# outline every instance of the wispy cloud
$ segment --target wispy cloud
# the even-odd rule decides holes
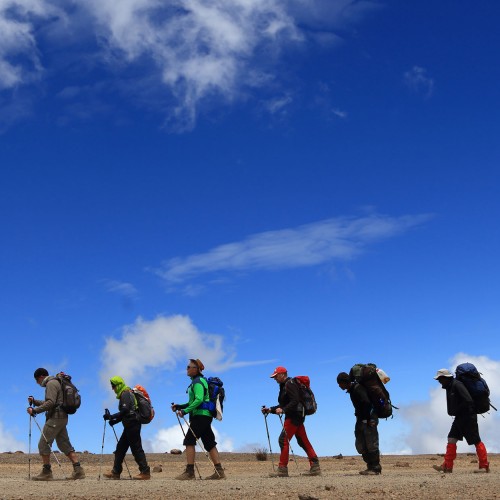
[[[329,219],[293,228],[265,232],[252,235],[242,241],[221,245],[204,253],[170,259],[163,264],[162,268],[155,271],[170,284],[180,283],[206,273],[239,271],[246,270],[275,270],[311,266],[317,265],[334,260],[349,260],[359,255],[368,244],[384,239],[391,238],[430,219],[430,215],[415,215],[396,217],[376,215],[358,218],[352,217],[341,217]]]
[[[60,15],[61,11],[45,0],[0,0],[0,90],[9,89],[24,84],[31,83],[39,78],[42,71],[42,66],[35,33],[35,26],[38,21],[45,21],[51,17]]]
[[[447,415],[446,399],[445,392],[437,382],[432,379],[436,371],[446,366],[436,366],[435,371],[428,374],[430,383],[434,385],[430,392],[430,397],[428,401],[412,404],[401,408],[399,413],[409,428],[404,438],[406,452],[415,454],[444,452],[444,445],[453,419]],[[500,378],[500,360],[494,360],[486,356],[474,356],[463,353],[458,353],[450,361],[448,368],[453,372],[458,364],[465,362],[471,362],[476,366],[488,383],[491,391],[490,397],[493,402],[500,401],[500,386],[496,383]],[[497,412],[493,411],[484,418],[479,417],[480,434],[487,447],[488,451],[498,453],[500,449],[500,418]],[[466,444],[460,442],[458,446],[464,450],[468,449]]]
[[[115,293],[119,295],[128,299],[135,299],[138,295],[138,291],[134,285],[130,283],[113,280],[104,280],[103,282],[105,287],[108,292]]]
[[[414,66],[411,70],[406,72],[404,75],[404,80],[406,84],[412,91],[421,95],[425,98],[431,97],[433,93],[435,84],[434,79],[428,76],[426,69],[418,66]]]
[[[193,357],[202,359],[206,367],[215,372],[222,372],[232,368],[263,363],[263,361],[249,362],[236,361],[237,354],[233,346],[227,344],[223,336],[219,334],[210,334],[199,331],[187,316],[174,315],[176,316],[159,316],[153,320],[149,321],[138,318],[134,324],[125,326],[120,337],[107,339],[101,355],[102,361],[101,378],[102,384],[108,386],[110,377],[119,374],[127,381],[144,380],[148,371],[148,378],[154,370],[172,370],[176,368],[177,363]]]
[[[99,70],[99,78],[105,78],[140,67],[143,80],[130,82],[130,90],[123,89],[125,79],[116,79],[125,98],[133,96],[140,102],[146,102],[152,94],[158,97],[166,114],[166,124],[174,123],[177,129],[188,129],[193,126],[200,108],[207,100],[214,97],[229,103],[241,97],[246,98],[253,88],[269,86],[279,95],[287,94],[275,83],[281,79],[275,64],[283,50],[313,40],[328,44],[338,40],[337,29],[359,20],[376,6],[377,2],[350,0],[291,0],[287,3],[280,0],[175,0],[168,2],[157,0],[75,0],[68,2],[57,0],[0,0],[0,91],[34,83],[45,73],[41,62],[60,66],[60,62],[44,57],[44,52],[57,50],[65,43],[64,60],[70,65],[77,61],[92,61],[92,66]],[[79,82],[76,74],[71,86],[87,88],[88,80]],[[281,109],[286,102],[277,98],[272,101]],[[47,75],[58,71],[56,66],[48,68]],[[94,91],[99,92],[102,87],[97,86]],[[73,100],[79,96],[75,91]]]

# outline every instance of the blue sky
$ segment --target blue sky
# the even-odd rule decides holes
[[[335,382],[336,375],[358,362],[375,362],[392,376],[388,388],[399,411],[393,420],[380,423],[382,453],[441,453],[451,420],[446,415],[444,395],[432,377],[440,367],[454,368],[461,360],[475,361],[489,382],[493,401],[500,404],[499,299],[498,103],[499,5],[495,2],[366,1],[344,0],[242,0],[114,1],[0,0],[0,126],[1,330],[4,336],[4,397],[0,407],[0,450],[27,449],[26,395],[43,395],[31,376],[38,366],[71,372],[83,395],[84,405],[71,420],[70,434],[78,450],[100,451],[103,408],[114,406],[106,380],[114,374],[148,387],[158,416],[142,433],[149,451],[179,447],[180,431],[168,405],[185,400],[187,358],[200,357],[208,374],[222,377],[228,390],[224,423],[216,424],[221,449],[234,451],[264,446],[267,439],[259,407],[275,403],[278,387],[268,377],[276,365],[285,365],[291,374],[309,374],[319,403],[319,413],[308,420],[308,431],[319,455],[354,454],[352,406]],[[498,415],[479,420],[483,439],[491,451],[500,451]],[[272,421],[271,432],[277,438],[279,423]]]

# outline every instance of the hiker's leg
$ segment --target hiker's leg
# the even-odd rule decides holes
[[[68,420],[66,416],[66,419],[58,419],[57,425],[59,430],[55,438],[57,445],[59,450],[67,456],[72,463],[78,462],[78,458],[75,452],[74,448],[71,443],[69,437],[67,430],[67,426]]]
[[[308,438],[304,424],[302,424],[297,428],[296,435],[297,441],[299,444],[305,451],[309,459],[310,465],[318,462],[317,455],[310,442]]]
[[[149,473],[149,468],[144,450],[143,451],[141,436],[141,422],[135,422],[128,426],[126,430],[127,434],[127,438],[130,446],[131,451],[138,466],[141,473]]]
[[[364,430],[365,434],[365,441],[368,463],[368,468],[377,472],[381,472],[379,445],[378,422],[376,422],[375,425],[366,425]]]
[[[475,445],[479,463],[479,468],[489,470],[489,464],[487,455],[487,451],[485,446],[484,443],[480,442]]]
[[[284,423],[284,427],[282,433],[282,437],[280,434],[280,439],[283,444],[280,456],[279,467],[287,467],[289,459],[289,442],[295,434],[297,427],[293,423],[291,419],[285,418]]]
[[[355,426],[354,434],[355,436],[355,447],[358,453],[362,456],[364,461],[368,464],[367,460],[368,460],[366,455],[368,451],[366,445],[365,440],[365,436],[363,427],[365,424],[361,421],[357,419]]]
[[[121,474],[123,467],[123,461],[129,448],[129,444],[127,434],[125,428],[124,428],[122,433],[117,443],[114,460],[113,471],[117,474]]]

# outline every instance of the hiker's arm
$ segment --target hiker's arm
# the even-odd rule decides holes
[[[114,414],[110,415],[110,420],[114,420],[119,423],[124,417],[128,415],[135,410],[135,400],[133,394],[129,391],[124,391],[120,397],[119,408],[119,412]]]
[[[46,384],[45,401],[35,400],[34,403],[36,407],[32,413],[38,414],[52,410],[56,404],[58,391],[60,387],[60,383],[55,380],[51,380]]]
[[[364,420],[368,421],[371,419],[373,406],[368,396],[366,389],[360,384],[356,384],[355,388],[353,390],[353,395],[355,399],[356,415],[359,420]]]
[[[191,388],[192,392],[192,397],[189,402],[184,408],[180,408],[185,414],[189,413],[198,407],[204,400],[205,392],[205,388],[201,382],[195,382]]]

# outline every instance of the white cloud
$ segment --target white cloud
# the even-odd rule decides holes
[[[6,452],[10,451],[12,452],[20,450],[25,452],[27,448],[26,444],[19,441],[14,438],[5,428],[3,422],[0,421],[0,452]],[[28,420],[26,416],[26,426],[28,426]]]
[[[168,452],[173,449],[184,450],[183,441],[184,437],[181,429],[179,425],[178,425],[167,428],[161,429],[150,439],[145,442],[146,451],[150,451],[154,453],[161,453]],[[229,437],[220,433],[218,429],[214,426],[212,426],[216,439],[218,452],[232,452],[234,448],[233,440]],[[181,418],[182,424],[185,432],[187,432],[188,428]]]
[[[178,362],[191,358],[198,358],[202,360],[206,367],[215,372],[222,372],[231,368],[263,363],[263,361],[253,362],[236,362],[236,353],[233,348],[225,343],[222,335],[200,332],[187,316],[174,315],[169,317],[159,316],[151,321],[146,321],[141,318],[137,319],[134,324],[125,326],[120,338],[108,338],[102,352],[101,382],[107,387],[111,376],[118,375],[124,378],[127,382],[146,378],[146,371],[151,379],[151,369],[173,370]]]
[[[42,66],[40,60],[40,55],[35,34],[35,24],[37,20],[45,20],[50,17],[62,15],[60,11],[46,0],[0,0],[0,90],[9,89],[23,84],[30,83],[39,78],[42,71]]]
[[[426,99],[432,96],[434,89],[434,79],[428,76],[426,69],[418,66],[414,66],[411,70],[406,72],[404,75],[404,80],[407,86],[413,91],[419,94],[422,94]]]
[[[108,292],[115,293],[129,299],[134,299],[138,296],[138,292],[134,285],[130,283],[113,280],[104,280],[104,284]]]
[[[447,415],[445,392],[436,381],[435,386],[430,392],[430,397],[428,401],[412,404],[401,408],[399,414],[410,428],[405,437],[405,446],[409,452],[415,454],[444,452],[448,433],[454,418]],[[465,362],[472,362],[483,375],[490,388],[491,394],[490,398],[493,403],[500,402],[500,387],[497,383],[500,378],[500,360],[493,360],[485,356],[473,356],[462,353],[458,353],[450,362],[449,369],[454,372],[455,367],[459,364]],[[485,414],[485,418],[479,415],[478,418],[480,435],[488,451],[498,453],[500,449],[500,417],[493,409],[489,414]],[[464,442],[459,444],[459,450],[466,451],[471,451],[468,445]],[[437,366],[436,370],[445,366]],[[429,377],[435,376],[433,372]]]
[[[284,92],[276,82],[279,78],[275,63],[280,53],[290,47],[313,40],[330,45],[340,39],[335,30],[360,19],[375,6],[376,2],[353,0],[223,0],[173,0],[166,2],[158,0],[74,0],[0,0],[0,91],[36,82],[44,73],[41,61],[51,65],[47,74],[55,73],[77,61],[87,67],[112,68],[107,77],[135,67],[141,67],[142,81],[132,81],[126,90],[123,78],[114,83],[126,97],[133,96],[144,104],[150,102],[152,93],[165,111],[167,124],[173,123],[177,129],[190,129],[194,125],[199,108],[207,99],[215,96],[228,102],[247,96],[249,89],[271,85],[280,95]],[[52,52],[65,43],[64,57],[56,61],[44,57],[44,52]],[[288,102],[277,99],[271,101],[282,107]]]
[[[367,244],[394,236],[424,222],[429,219],[428,215],[393,217],[372,215],[360,218],[348,217],[333,218],[293,228],[266,232],[252,235],[240,242],[234,242],[216,247],[206,253],[174,258],[164,263],[157,273],[171,284],[181,282],[205,273],[264,269],[269,270],[311,266],[320,264],[333,260],[349,260],[359,255]]]

